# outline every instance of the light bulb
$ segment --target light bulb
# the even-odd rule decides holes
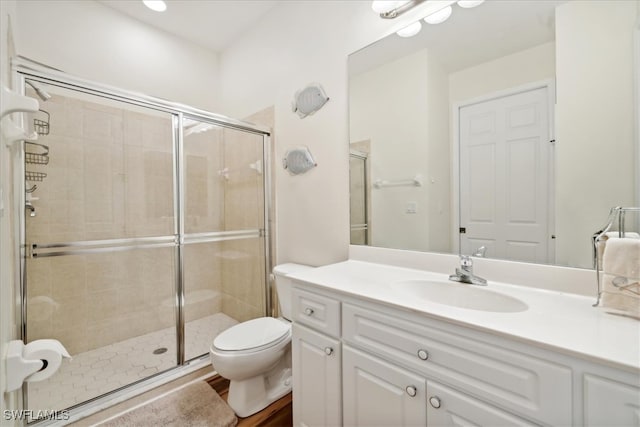
[[[166,3],[162,0],[143,0],[144,5],[150,9],[157,12],[161,12],[166,11],[167,7]]]
[[[420,32],[422,26],[420,22],[418,21],[417,21],[413,23],[402,29],[398,31],[397,32],[396,34],[401,37],[411,37],[415,35]]]
[[[465,8],[472,8],[477,6],[483,3],[485,1],[483,0],[459,0],[457,3],[460,7]]]
[[[445,21],[449,18],[452,13],[452,9],[450,5],[424,18],[425,22],[432,24],[437,24],[441,23]]]

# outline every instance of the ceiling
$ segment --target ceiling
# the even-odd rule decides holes
[[[272,0],[165,0],[167,7],[166,12],[155,12],[149,9],[139,0],[97,0],[102,4],[112,8],[152,26],[187,40],[216,52],[222,51],[245,32],[252,27],[280,1]]]

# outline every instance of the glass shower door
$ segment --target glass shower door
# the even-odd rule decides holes
[[[367,154],[353,151],[350,154],[350,243],[353,245],[365,245],[369,244],[370,227],[368,216],[368,199],[367,164]]]
[[[65,360],[59,371],[48,380],[28,384],[26,407],[35,410],[59,410],[68,408],[174,367],[177,360],[175,301],[177,265],[176,222],[174,195],[174,115],[56,86],[41,84],[53,97],[40,105],[50,116],[48,134],[39,136],[37,143],[47,147],[47,162],[34,163],[25,155],[27,202],[34,210],[28,210],[24,221],[27,250],[24,267],[26,275],[26,342],[44,338],[58,339],[74,358]],[[25,143],[25,153],[43,147]]]
[[[265,258],[265,240],[263,152],[264,135],[224,127],[192,118],[184,118],[183,125],[184,200],[184,287],[185,361],[207,354],[215,336],[223,330],[239,322],[265,315]]]

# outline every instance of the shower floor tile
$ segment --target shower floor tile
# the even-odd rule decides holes
[[[74,355],[72,359],[64,359],[61,367],[52,377],[44,381],[28,384],[28,410],[60,410],[70,407],[176,366],[176,340],[174,328],[168,328],[103,347]],[[213,315],[189,322],[185,326],[185,360],[192,359],[208,352],[214,338],[223,331],[239,322],[221,312]],[[167,349],[159,354],[154,354],[154,350]]]

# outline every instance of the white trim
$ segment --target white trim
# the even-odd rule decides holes
[[[634,88],[634,125],[635,155],[635,197],[634,206],[640,206],[640,15],[635,27],[633,37],[634,58],[633,62]]]
[[[452,163],[452,183],[451,222],[452,226],[451,233],[451,242],[454,253],[459,253],[460,247],[460,241],[458,232],[460,225],[460,217],[459,213],[460,205],[460,184],[459,180],[460,172],[460,145],[459,118],[461,108],[538,89],[547,89],[549,140],[555,139],[555,115],[556,91],[554,79],[545,79],[540,81],[530,83],[490,93],[453,104],[451,129],[452,139],[451,153]],[[549,178],[548,197],[548,228],[549,234],[555,234],[555,147],[552,145],[549,151]],[[548,263],[555,263],[555,240],[548,238],[547,243]]]
[[[546,79],[529,83],[493,92],[463,101],[454,104],[454,108],[458,107],[459,108],[492,100],[509,96],[542,88],[554,88],[555,84],[553,79]]]
[[[450,240],[452,249],[454,254],[460,254],[460,241],[459,237],[460,217],[459,208],[460,210],[460,185],[459,180],[460,175],[459,128],[459,114],[460,108],[465,104],[461,103],[456,103],[453,107],[451,127],[452,143],[450,148],[452,165],[451,188],[451,223],[452,227]]]

